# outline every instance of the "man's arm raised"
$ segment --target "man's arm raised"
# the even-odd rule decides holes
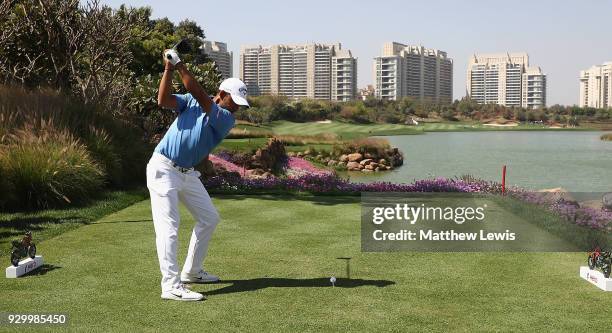
[[[179,105],[176,99],[171,93],[171,85],[173,70],[177,70],[179,73],[185,89],[193,96],[202,108],[205,113],[210,112],[213,101],[208,95],[199,83],[188,70],[183,62],[181,62],[175,50],[164,50],[164,56],[165,70],[160,83],[160,87],[158,95],[158,105],[164,107],[174,109]]]
[[[181,77],[184,86],[189,93],[197,100],[199,104],[202,108],[205,113],[210,113],[213,101],[199,83],[188,70],[184,64],[185,63],[180,62],[175,66]]]
[[[165,60],[165,69],[161,80],[159,89],[158,94],[158,105],[161,107],[171,109],[176,109],[178,105],[176,98],[172,94],[172,88],[171,86],[174,67],[172,64]]]

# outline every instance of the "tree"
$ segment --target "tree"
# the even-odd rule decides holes
[[[128,48],[128,41],[133,38],[130,27],[139,12],[129,10],[120,14],[106,6],[100,6],[98,0],[89,1],[85,6],[79,6],[79,0],[14,0],[1,2],[0,11],[0,82],[7,84],[16,84],[26,87],[49,87],[71,93],[79,97],[86,103],[102,104],[112,109],[121,107],[129,91],[128,87],[132,74],[127,68],[132,58]]]
[[[66,1],[3,1],[0,6],[0,70],[2,84],[18,84],[26,87],[47,86],[62,88],[70,88],[71,62],[80,45],[81,39],[81,34],[74,34],[70,37],[65,33],[70,27],[75,26],[80,30],[81,23],[78,0]]]

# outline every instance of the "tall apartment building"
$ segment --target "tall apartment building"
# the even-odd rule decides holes
[[[240,76],[247,86],[248,93],[252,95],[273,94],[283,95],[293,98],[308,98],[330,100],[347,100],[354,99],[356,95],[357,77],[357,59],[353,57],[349,50],[342,50],[340,44],[313,44],[297,45],[247,46],[241,47]]]
[[[240,71],[239,75],[241,80],[246,83],[248,94],[252,96],[262,95],[271,93],[271,48],[259,46],[257,47],[242,47],[240,57]]]
[[[233,52],[227,50],[227,46],[226,43],[219,42],[215,41],[208,41],[204,40],[202,45],[200,49],[203,53],[207,54],[215,63],[218,69],[224,78],[228,78],[233,77]]]
[[[592,67],[586,70],[580,72],[580,100],[579,105],[582,107],[607,108],[612,107],[612,62],[607,62],[602,65]]]
[[[546,105],[546,76],[539,67],[527,67],[522,76],[522,95],[521,106],[524,108],[532,108],[530,109],[541,107]]]
[[[424,101],[447,104],[452,102],[453,61],[443,51],[432,49],[427,49],[421,46],[410,46],[394,42],[384,43],[382,56],[374,58],[374,66],[375,94],[376,98],[395,100],[405,96],[411,97]]]
[[[508,106],[535,108],[546,105],[546,76],[539,67],[529,67],[529,58],[527,53],[502,53],[498,54],[474,54],[469,61],[467,73],[467,92],[470,98],[482,104],[491,103]]]
[[[338,50],[332,58],[331,71],[332,71],[331,80],[332,78],[331,87],[331,100],[338,101],[348,101],[357,98],[357,61],[349,50]]]

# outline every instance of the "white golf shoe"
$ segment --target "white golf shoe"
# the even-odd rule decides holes
[[[203,270],[200,270],[196,275],[192,275],[184,273],[181,274],[181,282],[196,283],[206,283],[217,282],[219,281],[219,277],[215,275],[209,273]]]
[[[204,299],[204,296],[202,294],[189,290],[185,285],[181,284],[179,286],[172,289],[168,291],[162,292],[161,297],[163,299],[168,300],[191,301],[199,301]]]

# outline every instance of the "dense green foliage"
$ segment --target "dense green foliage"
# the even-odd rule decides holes
[[[138,128],[123,120],[117,119],[95,107],[87,106],[60,93],[50,90],[43,90],[36,92],[29,92],[19,88],[5,88],[0,88],[0,167],[2,173],[0,187],[8,189],[0,192],[0,205],[9,208],[30,208],[55,207],[85,200],[102,189],[106,185],[117,188],[142,183],[144,179],[143,172],[151,147],[141,140],[143,134]]]
[[[493,104],[481,105],[469,99],[458,100],[450,105],[441,105],[430,103],[422,103],[408,97],[403,98],[398,101],[379,100],[371,98],[364,101],[358,100],[347,102],[334,102],[305,99],[297,101],[278,96],[258,96],[250,98],[252,108],[238,112],[237,118],[254,123],[266,123],[278,120],[286,120],[296,122],[316,121],[329,119],[357,123],[372,123],[411,124],[412,120],[475,121],[483,122],[492,120],[526,122],[538,122],[571,126],[576,126],[582,121],[596,121],[609,122],[612,118],[612,109],[601,109],[554,105],[549,107],[532,110],[522,108],[508,107]]]
[[[17,85],[28,88],[49,88],[60,91],[81,101],[85,104],[99,106],[106,112],[128,120],[145,131],[147,140],[164,131],[172,117],[172,113],[159,109],[156,102],[157,90],[163,69],[162,52],[182,39],[187,39],[191,45],[191,51],[181,56],[193,74],[209,93],[215,93],[221,78],[214,65],[199,49],[205,36],[202,28],[192,21],[184,20],[176,25],[166,18],[151,19],[151,8],[129,8],[125,6],[115,9],[101,5],[95,0],[88,1],[84,6],[77,0],[46,0],[36,1],[12,0],[0,3],[0,84]],[[180,93],[186,92],[177,84],[176,91]]]
[[[94,0],[82,3],[77,0],[43,0],[37,1],[12,0],[0,2],[0,146],[0,209],[31,209],[63,206],[84,200],[107,187],[122,188],[144,183],[144,168],[152,149],[148,142],[158,140],[176,115],[157,106],[157,91],[163,68],[162,52],[182,39],[188,39],[192,50],[181,55],[191,71],[209,93],[215,93],[221,78],[213,64],[199,51],[204,35],[203,29],[189,19],[175,24],[166,18],[152,19],[150,8],[129,8],[125,6],[113,9]],[[174,79],[176,92],[185,93],[178,76]]]

